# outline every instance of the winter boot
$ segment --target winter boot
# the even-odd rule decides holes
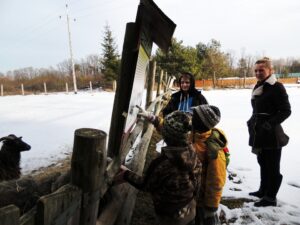
[[[251,192],[249,194],[250,196],[254,196],[260,198],[262,198],[264,196],[263,191],[262,193],[259,189],[259,191]]]
[[[268,197],[264,197],[259,201],[254,203],[254,206],[259,207],[275,206],[277,205],[276,197],[275,199],[273,199]]]

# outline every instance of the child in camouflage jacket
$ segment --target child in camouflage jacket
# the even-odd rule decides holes
[[[133,172],[122,166],[119,174],[116,174],[115,181],[126,181],[138,189],[149,192],[152,197],[157,219],[160,225],[186,225],[193,222],[196,212],[196,202],[194,196],[199,192],[200,184],[201,164],[198,159],[193,147],[189,142],[189,136],[191,128],[191,119],[187,114],[177,111],[166,116],[162,124],[161,133],[167,146],[162,148],[161,155],[151,162],[144,176],[140,176]]]

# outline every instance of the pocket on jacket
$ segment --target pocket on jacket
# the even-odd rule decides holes
[[[287,145],[289,141],[289,136],[285,134],[281,125],[276,125],[275,128],[275,133],[278,145],[282,147]]]

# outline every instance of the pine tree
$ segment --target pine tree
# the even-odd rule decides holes
[[[110,81],[112,80],[116,80],[119,73],[119,67],[120,63],[119,56],[117,51],[117,47],[115,43],[115,41],[112,35],[112,32],[108,24],[107,24],[104,29],[104,34],[103,41],[101,44],[103,53],[102,54],[102,60],[101,64],[102,66],[101,70],[104,75],[106,80]]]

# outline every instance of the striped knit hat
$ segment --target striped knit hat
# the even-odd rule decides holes
[[[220,111],[218,107],[212,105],[204,104],[205,105],[201,105],[194,107],[193,108],[193,113],[197,115],[205,127],[209,130],[216,126],[219,123],[221,115]]]

